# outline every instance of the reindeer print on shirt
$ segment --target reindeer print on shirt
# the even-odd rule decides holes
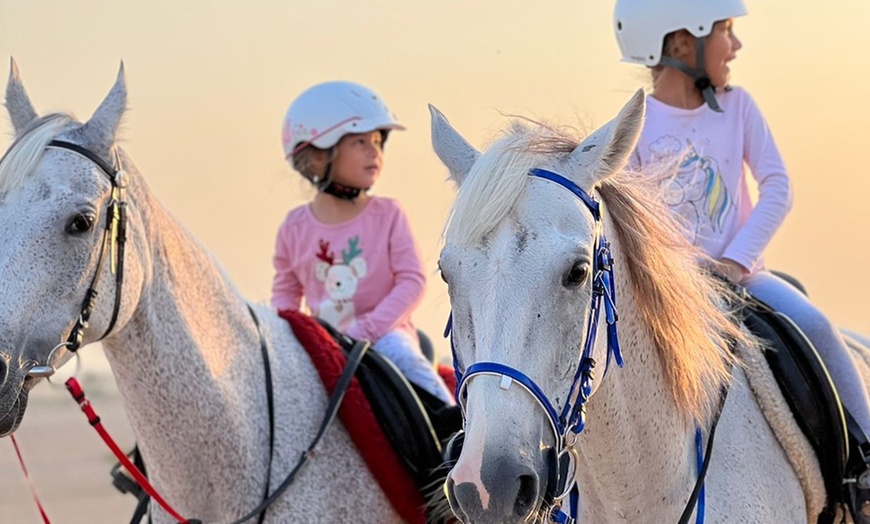
[[[359,247],[359,236],[348,239],[348,248],[341,251],[342,258],[340,262],[336,262],[334,253],[330,251],[329,242],[321,239],[319,243],[318,261],[315,268],[317,279],[324,283],[325,289],[329,298],[323,301],[315,311],[315,315],[321,318],[343,332],[355,324],[355,309],[353,298],[357,290],[359,279],[366,277],[367,267],[365,260],[361,257],[362,251]]]

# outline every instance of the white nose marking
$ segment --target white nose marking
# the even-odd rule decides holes
[[[450,474],[455,484],[470,483],[476,486],[480,499],[482,510],[488,510],[491,496],[484,486],[482,479],[483,457],[483,451],[482,446],[478,443],[486,441],[487,427],[482,419],[479,426],[480,433],[473,436],[468,433],[466,433],[461,455],[459,460],[454,466]]]

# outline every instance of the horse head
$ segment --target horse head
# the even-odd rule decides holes
[[[582,418],[585,400],[595,392],[616,340],[608,340],[606,321],[595,324],[596,310],[611,309],[598,291],[612,286],[607,247],[595,190],[602,180],[623,169],[642,129],[644,97],[639,91],[614,120],[590,135],[578,145],[544,129],[518,125],[482,155],[469,145],[433,107],[432,135],[434,148],[460,189],[447,226],[439,266],[448,287],[452,309],[452,340],[457,368],[462,375],[459,397],[465,413],[465,439],[462,451],[448,478],[448,495],[455,512],[466,522],[522,522],[543,517],[547,506],[561,497],[572,481],[577,462],[569,443]],[[588,339],[587,359],[577,367]]]
[[[28,393],[37,382],[70,359],[77,347],[103,338],[109,331],[121,328],[130,312],[136,289],[142,287],[142,264],[130,259],[124,266],[123,243],[128,215],[124,196],[129,177],[124,171],[126,158],[115,144],[117,131],[127,105],[123,66],[111,91],[87,123],[77,122],[71,115],[55,113],[39,117],[30,101],[13,60],[6,93],[6,104],[16,136],[0,162],[0,225],[5,235],[0,250],[0,333],[0,437],[12,433],[21,422],[26,407]],[[121,276],[131,293],[122,295]]]

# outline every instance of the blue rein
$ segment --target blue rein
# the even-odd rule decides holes
[[[507,390],[515,382],[533,396],[546,413],[555,437],[555,444],[557,477],[555,486],[548,485],[546,496],[554,503],[550,518],[552,523],[567,524],[575,522],[577,517],[577,489],[575,477],[577,458],[572,446],[585,427],[586,419],[586,403],[591,395],[596,363],[592,356],[597,334],[602,300],[607,326],[607,359],[605,365],[605,376],[612,357],[620,368],[624,363],[619,344],[616,325],[618,320],[613,269],[613,259],[602,228],[602,220],[599,202],[576,184],[562,175],[547,170],[535,168],[530,170],[529,175],[555,183],[569,191],[580,199],[592,214],[595,224],[592,295],[588,326],[582,352],[563,408],[560,413],[540,387],[529,377],[518,369],[496,362],[476,362],[463,371],[459,366],[456,350],[452,335],[452,313],[448,321],[444,335],[450,339],[453,362],[457,383],[455,395],[465,417],[465,391],[474,376],[487,375],[501,377],[501,388]],[[571,494],[570,516],[561,509],[561,501]],[[703,521],[703,489],[697,514],[699,524]],[[560,467],[563,460],[571,462],[567,468]],[[700,455],[697,461],[700,469],[701,461]]]

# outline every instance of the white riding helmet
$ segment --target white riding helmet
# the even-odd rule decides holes
[[[363,133],[379,130],[402,130],[406,129],[396,119],[382,99],[371,90],[359,84],[342,81],[333,81],[319,84],[307,89],[293,101],[286,113],[283,123],[282,140],[285,157],[288,161],[292,155],[309,144],[321,149],[328,149],[336,145],[343,136],[350,133]]]
[[[708,36],[716,22],[727,19],[747,15],[747,10],[742,0],[617,0],[614,12],[614,29],[621,52],[623,61],[654,67],[660,63],[662,55],[664,39],[670,33],[683,29],[688,31],[697,38]]]

